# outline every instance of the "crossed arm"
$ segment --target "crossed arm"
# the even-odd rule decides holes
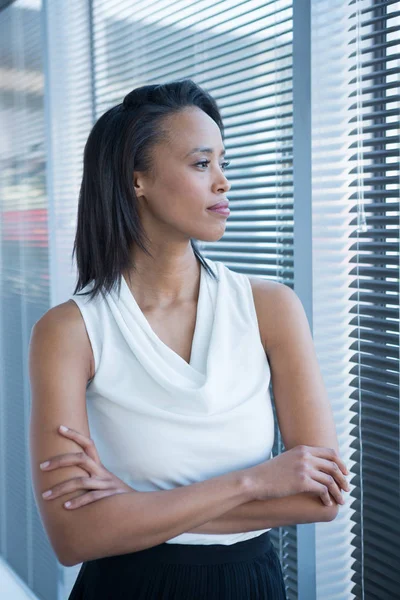
[[[286,450],[301,444],[334,448],[338,453],[338,443],[333,416],[317,359],[314,344],[306,315],[301,301],[292,289],[287,286],[258,278],[249,278],[251,282],[261,337],[271,370],[271,379],[276,412],[283,442]],[[288,525],[332,520],[338,515],[339,505],[331,495],[333,505],[329,507],[323,504],[317,495],[305,493],[281,498],[273,498],[262,501],[251,501],[237,507],[215,519],[195,528],[193,532],[210,533],[230,533],[264,529]]]
[[[333,520],[338,512],[338,505],[335,501],[332,507],[325,506],[315,495],[304,493],[281,498],[274,498],[262,501],[253,501],[240,505],[217,518],[191,530],[190,533],[218,534],[245,532],[298,524]]]
[[[75,452],[82,449],[75,441],[66,439],[54,432],[56,425],[63,423],[90,437],[84,395],[89,373],[90,346],[86,344],[80,316],[68,303],[54,308],[35,326],[30,353],[30,366],[32,390],[31,441],[31,457],[36,497],[46,529],[60,560],[69,565],[93,558],[123,553],[158,543],[182,532],[179,525],[184,519],[188,525],[186,531],[213,533],[233,533],[307,522],[328,521],[334,519],[338,511],[338,503],[326,507],[317,496],[304,493],[282,498],[259,501],[238,501],[236,483],[231,487],[231,473],[221,477],[223,481],[195,484],[187,489],[155,493],[149,497],[132,494],[115,495],[72,512],[64,510],[61,501],[79,499],[75,490],[48,502],[41,499],[41,492],[73,477],[87,476],[87,472],[75,462],[46,474],[38,471],[38,462],[68,451]],[[297,445],[324,446],[338,450],[335,425],[317,361],[310,330],[301,302],[293,291],[283,284],[257,279],[252,282],[260,334],[269,361],[276,411],[284,445],[287,451]],[[161,493],[171,498],[191,496],[191,503],[177,507],[173,502],[154,529],[152,522],[133,521],[129,529],[126,524],[149,499],[158,507]],[[113,527],[102,528],[105,517],[110,517]],[[206,499],[208,487],[213,490],[213,502]],[[89,538],[92,528],[96,528],[96,541]],[[201,525],[201,513],[206,517]]]

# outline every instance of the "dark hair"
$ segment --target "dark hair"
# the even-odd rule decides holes
[[[120,290],[122,271],[127,268],[135,269],[130,252],[132,244],[136,243],[151,257],[144,239],[148,240],[139,217],[136,196],[133,183],[133,170],[154,174],[151,153],[153,146],[168,137],[168,129],[162,126],[164,118],[187,107],[197,106],[215,120],[224,138],[224,129],[221,116],[215,100],[204,90],[190,79],[185,79],[168,83],[138,87],[126,95],[123,102],[107,110],[93,126],[84,148],[83,173],[79,196],[76,232],[72,255],[72,261],[76,253],[78,277],[74,295],[93,281],[90,291],[83,293],[93,298],[99,293],[109,292],[116,284]],[[211,277],[218,279],[199,251],[195,240],[191,238],[190,242],[197,260],[202,264]]]

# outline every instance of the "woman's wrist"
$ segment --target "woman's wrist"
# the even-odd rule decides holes
[[[250,469],[244,469],[239,473],[241,487],[244,500],[243,499],[243,503],[252,501],[256,499],[257,493],[256,481]]]

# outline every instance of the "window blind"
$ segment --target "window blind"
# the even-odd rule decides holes
[[[0,552],[13,570],[41,600],[53,600],[67,596],[76,578],[79,567],[61,568],[50,544],[34,500],[30,469],[29,443],[30,395],[27,363],[29,339],[33,325],[51,306],[66,301],[76,279],[71,263],[72,244],[75,233],[77,201],[82,169],[82,152],[84,143],[93,123],[89,18],[88,5],[77,0],[55,3],[37,0],[18,0],[0,11],[0,126],[1,130],[0,211]]]
[[[350,369],[354,416],[351,420],[356,438],[353,444],[354,470],[357,484],[354,490],[354,584],[353,593],[359,598],[395,598],[400,588],[400,542],[399,509],[400,505],[399,448],[399,214],[400,105],[399,62],[400,38],[400,2],[373,0],[351,2],[349,61],[349,83],[351,90],[349,96],[350,148],[349,167],[351,194],[349,200],[352,232],[349,249],[351,254],[350,287],[352,307],[349,321],[351,346]]]
[[[335,417],[342,456],[351,469],[351,491],[335,522],[319,525],[317,529],[317,581],[318,599],[393,599],[398,596],[399,584],[399,417],[399,118],[399,2],[316,0],[312,2],[312,73],[313,205],[314,339]]]
[[[50,303],[52,307],[66,301],[72,293],[76,282],[76,270],[71,257],[76,228],[77,208],[82,175],[84,146],[94,121],[92,78],[91,30],[90,3],[77,0],[54,2],[50,0],[43,0],[43,31],[46,61],[45,66],[46,92],[45,96],[47,167],[47,188],[49,223],[49,247]],[[62,567],[58,564],[59,589],[57,598],[67,598],[79,572],[80,564],[69,567]],[[53,600],[56,596],[47,596]]]
[[[144,0],[136,2],[93,0],[93,17],[94,79],[96,119],[111,106],[120,102],[126,93],[135,87],[189,77],[209,91],[218,102],[225,126],[225,145],[231,165],[226,171],[232,186],[228,194],[231,212],[223,238],[216,243],[198,243],[204,254],[212,259],[221,261],[234,271],[271,278],[293,287],[292,101],[292,4],[290,0],[200,1],[179,0],[173,4],[165,0],[159,0],[148,5]],[[297,599],[297,582],[296,527],[273,530],[274,542],[281,556],[289,599]],[[282,451],[278,429],[273,454]]]
[[[57,592],[57,572],[55,556],[48,543],[36,508],[31,483],[28,441],[29,401],[29,387],[27,375],[27,351],[32,326],[49,307],[49,287],[47,205],[45,175],[46,152],[45,147],[44,90],[41,18],[41,1],[15,1],[0,12],[0,127],[1,131],[0,208],[0,550],[3,558],[20,578],[41,598],[55,599]]]

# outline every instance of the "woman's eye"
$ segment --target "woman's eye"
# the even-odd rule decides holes
[[[207,166],[210,162],[209,160],[206,160],[204,161],[199,162],[195,165]],[[230,161],[225,161],[221,164],[221,168],[224,170],[230,163]]]

